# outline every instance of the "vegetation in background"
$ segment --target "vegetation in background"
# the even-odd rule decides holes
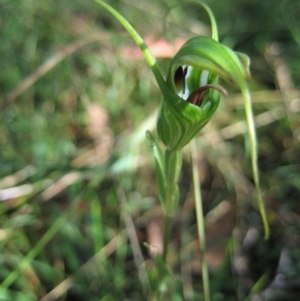
[[[157,107],[162,100],[151,73],[121,26],[91,1],[15,1],[0,1],[1,66],[0,83],[0,210],[1,214],[0,235],[0,300],[151,300],[151,280],[156,279],[153,254],[160,245],[162,217],[158,202],[154,164],[150,144],[145,138],[145,132],[154,128]],[[270,241],[264,241],[260,220],[255,205],[248,146],[245,142],[246,128],[242,99],[235,87],[224,83],[231,97],[224,97],[216,114],[196,140],[207,230],[207,249],[206,256],[211,278],[212,300],[255,300],[255,295],[262,300],[297,300],[299,293],[300,235],[299,117],[299,56],[300,38],[298,33],[300,4],[296,1],[245,1],[227,0],[222,2],[207,1],[214,13],[219,26],[220,42],[237,51],[247,53],[251,59],[251,86],[259,143],[259,162],[264,198],[267,202],[271,228]],[[179,201],[180,211],[172,228],[170,264],[175,271],[171,300],[202,300],[200,258],[192,190],[191,164],[188,154],[183,155],[183,174],[179,184],[182,191]],[[165,36],[164,21],[168,29],[168,43],[173,45],[178,38],[185,40],[199,34],[209,36],[209,20],[203,11],[192,5],[172,10],[166,21],[164,15],[172,1],[154,1],[108,1],[125,16],[144,38],[159,42]],[[169,61],[160,45],[159,64],[167,66]],[[153,246],[149,249],[143,246],[144,241]]]

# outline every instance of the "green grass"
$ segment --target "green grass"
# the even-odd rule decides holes
[[[150,145],[145,136],[145,131],[154,129],[156,112],[161,100],[155,81],[145,61],[124,56],[123,49],[133,44],[121,26],[93,1],[16,1],[0,1],[0,69],[0,284],[0,300],[96,300],[152,300],[153,292],[160,283],[154,268],[155,263],[144,243],[152,243],[155,236],[152,226],[161,226],[162,217],[158,202],[154,162]],[[250,1],[227,0],[223,2],[207,0],[217,19],[221,42],[237,51],[247,53],[251,59],[251,88],[259,142],[259,165],[263,192],[271,225],[271,240],[264,242],[255,202],[245,125],[242,99],[233,85],[225,84],[230,96],[223,98],[215,116],[196,140],[207,233],[207,261],[210,273],[212,300],[246,300],[252,288],[259,293],[269,286],[275,275],[282,246],[288,250],[290,262],[282,265],[290,283],[299,283],[300,196],[299,123],[299,63],[300,35],[299,1]],[[192,186],[190,155],[186,152],[183,159],[183,175],[180,180],[181,196],[179,203],[180,210],[172,229],[169,264],[175,272],[172,281],[167,283],[172,293],[172,300],[202,300],[201,267]],[[164,15],[169,3],[160,1],[110,1],[109,3],[127,18],[142,36],[167,37],[172,41],[176,37],[187,38],[208,30],[208,20],[204,12],[192,5],[175,9],[167,18],[167,34],[163,30]],[[250,226],[259,231],[259,238],[246,254],[249,261],[252,286],[248,287],[243,274],[236,274],[231,265],[239,256],[241,242]],[[285,290],[283,300],[297,300],[296,294]],[[160,68],[168,65],[168,59],[159,59]],[[26,81],[33,78],[35,83],[25,88]],[[57,64],[47,71],[48,60]],[[33,73],[41,67],[44,74]],[[268,300],[278,300],[271,296]]]

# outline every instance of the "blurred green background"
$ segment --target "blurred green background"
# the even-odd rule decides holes
[[[154,130],[156,113],[162,99],[150,70],[124,29],[103,9],[91,0],[0,0],[0,251],[0,300],[28,301],[39,300],[151,300],[153,292],[159,284],[155,273],[153,252],[160,247],[162,222],[156,187],[155,169],[150,144],[145,137],[145,130]],[[222,102],[213,119],[196,139],[206,218],[208,248],[206,256],[211,275],[212,300],[254,300],[253,294],[260,294],[262,300],[297,300],[300,295],[300,163],[299,148],[300,126],[299,116],[300,106],[300,4],[299,0],[226,0],[222,1],[206,1],[214,13],[219,27],[220,42],[251,57],[252,80],[250,84],[259,140],[259,159],[262,187],[272,230],[271,239],[263,242],[260,220],[255,203],[243,104],[239,91],[229,83],[224,83],[230,94]],[[210,35],[209,19],[198,5],[191,4],[176,8],[165,18],[168,7],[180,1],[127,1],[107,1],[129,20],[153,50],[164,75],[175,46],[196,35]],[[180,213],[174,222],[169,264],[174,272],[170,300],[202,300],[201,274],[192,187],[190,154],[186,147],[181,183]],[[154,246],[148,250],[142,242]]]

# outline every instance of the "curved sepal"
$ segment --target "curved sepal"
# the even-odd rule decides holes
[[[167,83],[169,90],[162,91],[164,98],[159,114],[157,122],[157,129],[159,137],[169,149],[176,150],[183,148],[206,124],[210,119],[219,105],[220,97],[219,93],[226,94],[226,90],[217,84],[219,76],[231,82],[236,83],[242,91],[246,88],[246,80],[250,78],[248,57],[244,54],[236,53],[227,47],[208,37],[195,37],[184,44],[171,61],[167,76]]]
[[[191,39],[185,43],[173,58],[168,71],[167,80],[167,84],[175,91],[174,83],[173,79],[177,68],[184,65],[192,67],[201,70],[207,70],[212,74],[237,84],[241,90],[246,86],[245,80],[249,80],[250,78],[249,66],[250,62],[249,58],[244,54],[237,52],[235,52],[226,46],[221,44],[213,39],[204,36],[200,36]]]

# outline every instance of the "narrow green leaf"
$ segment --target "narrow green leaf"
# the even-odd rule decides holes
[[[147,131],[146,133],[147,139],[151,141],[151,144],[153,151],[155,161],[156,169],[158,180],[159,197],[163,208],[166,209],[166,186],[165,165],[165,156],[158,142],[151,133],[151,132]]]

